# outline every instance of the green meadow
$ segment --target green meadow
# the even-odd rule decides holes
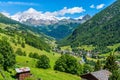
[[[47,52],[43,50],[44,51],[42,51],[38,49],[33,47],[26,44],[25,43],[25,48],[22,48],[21,45],[17,44],[17,46],[13,43],[10,41],[11,37],[7,35],[3,34],[0,34],[0,38],[3,36],[7,37],[9,42],[10,42],[10,43],[14,50],[14,52],[18,49],[16,48],[21,48],[23,52],[24,51],[25,51],[27,55],[27,56],[20,56],[16,55],[16,65],[12,68],[9,69],[9,72],[5,71],[3,71],[2,67],[1,70],[3,74],[4,74],[7,79],[8,80],[15,80],[14,75],[15,77],[16,71],[15,73],[15,68],[28,67],[30,67],[31,71],[31,73],[35,79],[41,78],[43,80],[80,80],[80,76],[78,76],[67,73],[56,71],[53,69],[55,62],[55,61],[62,55],[54,52]],[[43,54],[48,56],[50,60],[50,62],[51,68],[47,69],[36,68],[36,63],[37,59],[32,58],[28,57],[29,53],[31,52],[34,53],[38,53],[39,55],[43,55]],[[0,76],[0,80],[4,80],[1,75]],[[78,60],[80,59],[76,57]]]

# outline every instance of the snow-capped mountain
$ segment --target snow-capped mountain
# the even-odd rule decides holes
[[[84,19],[78,19],[80,18],[76,19],[73,19],[69,17],[59,17],[51,15],[49,15],[45,13],[38,11],[32,8],[28,9],[28,10],[23,12],[19,12],[12,16],[10,17],[13,19],[25,24],[36,26],[41,26],[46,25],[57,24],[55,23],[59,24],[63,24],[74,23],[79,23],[77,24],[82,23],[89,19],[91,17],[87,18],[84,18],[85,16],[82,18]]]
[[[61,39],[67,36],[72,33],[73,30],[79,25],[83,23],[91,18],[89,15],[86,15],[81,18],[81,17],[75,19],[68,17],[60,17],[56,16],[46,13],[41,12],[36,10],[32,8],[28,9],[27,11],[16,13],[15,15],[11,16],[11,18],[25,24],[33,26],[37,26],[33,28],[35,28],[40,32],[42,32],[47,35],[55,38],[56,39]]]
[[[11,16],[11,18],[20,22],[25,23],[29,23],[27,24],[31,23],[33,25],[37,25],[44,24],[48,25],[52,23],[52,24],[58,22],[58,19],[56,17],[52,16],[48,16],[44,14],[43,14],[40,12],[32,8],[28,9],[27,11],[16,13],[15,15]]]

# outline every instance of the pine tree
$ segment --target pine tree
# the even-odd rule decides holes
[[[112,73],[112,74],[109,78],[109,80],[120,80],[120,72],[118,70],[114,70]]]
[[[25,43],[23,41],[21,44],[22,49],[23,48],[25,48]]]
[[[112,72],[115,70],[118,70],[118,66],[116,62],[115,63],[116,59],[114,54],[110,54],[107,58],[106,60],[106,64],[104,65],[104,69],[107,69]]]
[[[96,71],[100,70],[102,66],[100,60],[97,60],[96,65],[95,63],[94,71]]]

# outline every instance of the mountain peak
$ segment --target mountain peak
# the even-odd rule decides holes
[[[38,11],[33,8],[29,8],[26,12],[25,10],[25,13],[38,13]]]
[[[92,17],[88,14],[87,14],[81,19],[83,19],[87,20],[91,18]]]

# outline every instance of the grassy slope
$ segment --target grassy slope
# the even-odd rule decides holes
[[[65,73],[56,71],[55,72],[52,68],[48,69],[41,69],[35,68],[35,65],[34,65],[36,62],[36,60],[31,58],[21,57],[23,56],[17,56],[17,65],[20,66],[18,65],[23,66],[29,66],[31,69],[31,73],[32,73],[34,77],[41,78],[44,80],[74,80],[72,79],[76,80],[80,80],[81,79],[77,76]]]
[[[81,49],[83,49],[87,51],[90,51],[94,49],[95,47],[91,45],[83,45],[76,48]],[[62,45],[61,50],[67,50],[72,51],[72,48],[69,46],[63,46]]]
[[[42,51],[28,45],[27,44],[25,48],[21,48],[21,47],[20,45],[14,46],[16,45],[10,42],[12,47],[13,47],[14,51],[15,50],[18,48],[20,48],[28,54],[31,52],[35,52],[39,53],[39,55],[45,54],[46,55],[49,57],[51,62],[50,61],[51,68],[49,69],[44,70],[46,69],[39,69],[35,67],[35,64],[37,60],[35,59],[24,56],[16,56],[16,60],[17,62],[15,67],[30,67],[31,69],[31,73],[32,73],[34,77],[38,78],[42,78],[44,80],[80,80],[80,77],[78,76],[66,73],[57,71],[54,71],[53,68],[55,62],[60,56],[60,54],[57,54],[53,55],[53,52],[47,53],[49,52]],[[8,80],[16,80],[10,76],[13,75],[15,75],[15,70],[12,69],[11,72],[12,70],[12,74],[8,73],[9,72],[4,72],[3,70],[3,72],[6,76]],[[0,37],[3,36],[9,37],[7,38],[10,39],[10,38],[11,37],[0,33]],[[0,80],[3,80],[2,76],[0,74]]]
[[[83,45],[78,47],[79,49],[83,49],[87,51],[90,51],[94,49],[95,47],[91,45]]]
[[[72,51],[72,48],[69,46],[64,46],[60,48],[62,49],[60,50],[67,50]]]

